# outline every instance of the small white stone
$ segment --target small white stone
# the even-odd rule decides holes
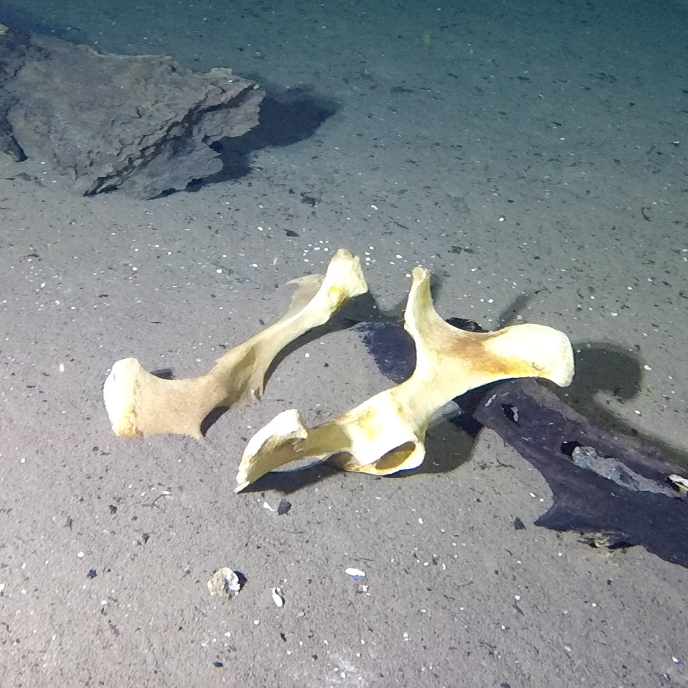
[[[281,588],[272,588],[271,593],[274,604],[279,608],[283,607],[285,602],[284,598],[280,589]]]

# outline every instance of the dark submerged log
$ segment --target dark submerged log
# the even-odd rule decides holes
[[[487,388],[474,390],[454,400],[462,411],[455,421],[473,437],[485,426],[496,433],[539,471],[553,492],[553,506],[535,521],[536,525],[559,531],[571,531],[586,534],[585,543],[613,548],[641,545],[666,561],[688,567],[688,499],[673,486],[670,475],[686,476],[686,469],[666,460],[660,451],[649,443],[599,426],[564,403],[558,396],[535,379],[506,381]],[[415,356],[412,340],[397,322],[364,322],[355,326],[381,372],[397,384],[413,372]],[[450,324],[475,331],[480,326],[461,319],[449,319]]]

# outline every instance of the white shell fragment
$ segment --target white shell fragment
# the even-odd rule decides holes
[[[279,608],[283,607],[285,602],[284,598],[280,589],[281,588],[272,588],[271,593],[274,604]]]
[[[360,580],[366,577],[365,572],[359,569],[353,568],[347,568],[345,571],[346,574],[355,580]]]
[[[215,571],[207,582],[208,589],[211,595],[225,597],[230,599],[238,595],[241,589],[241,582],[239,577],[235,571],[228,567],[224,567]]]

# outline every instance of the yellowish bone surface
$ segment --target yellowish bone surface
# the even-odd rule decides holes
[[[424,439],[429,420],[445,403],[469,390],[498,380],[523,377],[543,377],[563,387],[571,383],[574,369],[572,347],[566,335],[550,327],[528,324],[507,327],[492,333],[473,333],[457,329],[445,322],[435,311],[430,294],[430,273],[422,268],[414,268],[405,317],[404,326],[415,341],[417,362],[412,376],[400,385],[378,394],[341,416],[310,429],[305,426],[296,410],[282,412],[250,440],[243,455],[237,478],[239,492],[266,473],[292,461],[309,457],[330,457],[329,462],[345,470],[384,475],[420,466],[425,456]]]
[[[291,280],[296,286],[288,311],[280,320],[225,354],[210,372],[199,377],[176,380],[167,380],[152,375],[134,358],[123,359],[114,364],[104,386],[104,401],[115,435],[141,438],[160,433],[175,433],[201,437],[201,423],[212,410],[218,407],[229,408],[261,397],[266,372],[277,354],[287,345],[309,330],[325,323],[348,299],[366,292],[367,288],[358,257],[341,248],[331,260],[326,275],[313,275]]]

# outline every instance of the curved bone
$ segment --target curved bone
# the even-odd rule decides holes
[[[104,401],[115,435],[141,438],[160,433],[186,434],[200,439],[202,421],[216,407],[230,408],[261,397],[266,372],[277,354],[287,345],[309,330],[323,324],[350,298],[366,292],[367,288],[358,257],[341,248],[331,260],[326,275],[313,275],[291,280],[297,287],[287,312],[280,320],[226,353],[208,373],[199,377],[176,380],[162,379],[147,372],[135,358],[122,359],[114,364],[104,386]]]
[[[492,333],[477,333],[460,330],[446,323],[435,311],[430,294],[430,272],[420,267],[413,269],[412,284],[405,313],[405,327],[414,340],[417,352],[415,369],[411,377],[399,385],[376,395],[343,415],[310,429],[305,426],[296,410],[282,412],[250,440],[243,455],[237,478],[238,492],[266,473],[291,461],[311,457],[330,457],[329,462],[345,470],[384,475],[420,466],[425,456],[424,439],[429,420],[445,403],[469,390],[498,380],[521,377],[544,377],[563,387],[571,383],[574,369],[572,347],[566,335],[550,327],[528,324],[507,327]]]

